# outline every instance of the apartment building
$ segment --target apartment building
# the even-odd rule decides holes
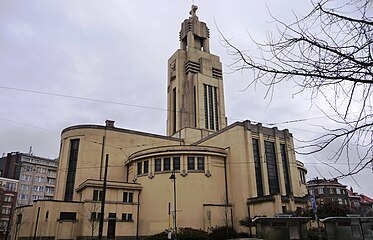
[[[34,200],[45,199],[53,199],[56,182],[56,176],[58,165],[58,159],[52,159],[41,157],[28,153],[12,152],[1,158],[0,159],[0,171],[3,177],[15,179],[19,180],[19,186],[17,190],[18,195],[17,200],[17,206],[26,205],[30,205]]]

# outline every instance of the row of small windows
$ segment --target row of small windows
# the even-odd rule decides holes
[[[310,189],[309,192],[310,195],[324,194],[328,193],[329,194],[341,194],[346,195],[346,191],[345,189],[335,188],[317,188],[313,189]]]
[[[132,222],[133,221],[133,217],[132,213],[122,213],[122,217],[121,220],[124,221]],[[92,211],[90,220],[95,221],[99,221],[101,216],[101,212],[93,212]],[[109,219],[117,219],[116,217],[116,213],[109,213],[108,218]]]
[[[133,192],[123,192],[123,202],[126,203],[133,203]],[[93,190],[93,195],[92,200],[95,201],[101,201],[103,196],[103,191],[101,190]]]
[[[77,216],[76,212],[60,212],[59,220],[62,221],[75,221],[77,220]],[[124,221],[133,221],[133,217],[132,213],[122,213],[122,217],[121,220]],[[91,212],[90,220],[95,221],[99,221],[101,214],[100,212]],[[117,213],[109,213],[108,215],[108,219],[117,219],[116,214]]]
[[[156,173],[164,171],[172,171],[170,170],[180,171],[180,157],[176,156],[178,157],[173,157],[155,158],[154,163],[154,172]],[[196,170],[199,171],[204,171],[205,169],[205,158],[202,156],[188,156],[187,159],[187,169],[190,171]],[[145,160],[143,161],[139,161],[137,164],[137,175],[145,175],[149,173],[149,160]]]
[[[53,198],[51,197],[40,195],[31,195],[32,200],[42,200],[42,199],[46,200],[50,200]],[[29,194],[18,194],[18,200],[28,200],[30,196]]]

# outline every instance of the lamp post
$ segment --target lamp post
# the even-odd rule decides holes
[[[175,235],[174,239],[177,240],[177,233],[176,214],[177,210],[176,205],[176,179],[175,168],[174,168],[170,177],[169,178],[169,179],[173,180],[173,184],[174,200],[174,217],[173,215],[174,219],[174,235]]]

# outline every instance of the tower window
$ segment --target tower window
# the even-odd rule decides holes
[[[176,119],[177,115],[176,109],[177,111],[176,104],[176,99],[177,97],[176,92],[176,88],[174,88],[173,90],[172,105],[173,103],[172,109],[173,113],[172,111],[173,119],[172,118],[173,123],[173,131],[175,134],[176,130],[176,121],[177,123]]]
[[[205,128],[213,130],[218,130],[219,128],[219,120],[217,98],[217,87],[216,87],[204,84],[204,102],[205,122]]]

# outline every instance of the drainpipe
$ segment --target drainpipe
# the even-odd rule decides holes
[[[140,203],[140,190],[138,193],[138,197],[137,212],[137,217],[136,222],[137,220],[136,227],[136,240],[139,240],[139,219]]]
[[[34,232],[33,240],[36,240],[36,237],[38,225],[40,210],[40,207],[38,207],[37,217],[36,220]]]

